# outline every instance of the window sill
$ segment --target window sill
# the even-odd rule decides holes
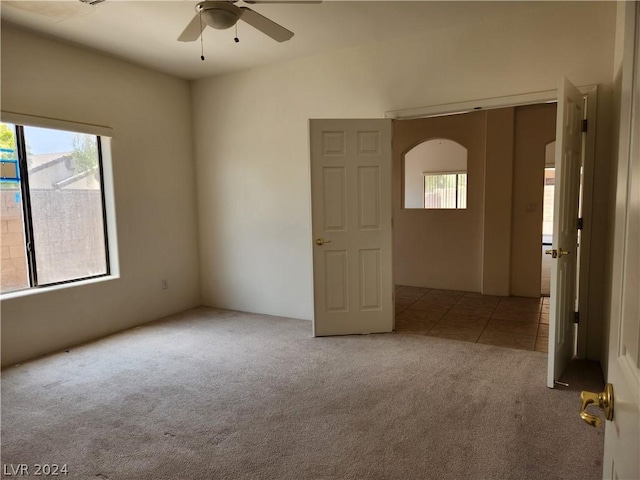
[[[100,283],[116,280],[120,278],[119,275],[114,275],[112,274],[99,277],[83,280],[48,286],[38,287],[4,293],[0,294],[0,301],[10,300],[24,297],[66,289]]]

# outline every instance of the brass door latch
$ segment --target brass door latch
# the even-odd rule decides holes
[[[582,391],[581,394],[581,402],[580,417],[587,423],[592,426],[597,427],[601,425],[602,421],[600,417],[587,413],[586,410],[587,406],[594,405],[600,408],[604,411],[606,420],[613,420],[613,407],[614,401],[613,390],[613,386],[608,383],[603,392],[597,393]]]
[[[561,247],[557,250],[555,249],[551,249],[545,250],[545,254],[550,255],[554,258],[562,257],[563,255],[567,255],[571,252],[563,250]]]

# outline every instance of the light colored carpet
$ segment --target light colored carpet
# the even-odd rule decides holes
[[[311,338],[309,322],[200,308],[4,371],[2,375],[2,464],[67,463],[70,474],[65,478],[122,480],[151,479],[296,479],[400,479],[601,479],[602,473],[603,433],[578,419],[579,393],[545,388],[546,354],[407,334]]]

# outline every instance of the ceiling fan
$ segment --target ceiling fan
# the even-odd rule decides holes
[[[237,24],[238,20],[242,20],[278,42],[283,42],[292,38],[294,33],[248,7],[234,5],[239,0],[205,0],[195,6],[196,14],[178,38],[182,42],[190,42],[198,40],[206,26],[222,30],[227,29]],[[244,0],[248,4],[265,3],[320,3],[321,0],[299,1],[253,0]]]

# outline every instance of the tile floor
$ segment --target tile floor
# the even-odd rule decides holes
[[[502,297],[455,291],[403,286],[396,286],[396,332],[412,333],[499,346],[543,352],[547,352],[548,332],[549,298]]]

